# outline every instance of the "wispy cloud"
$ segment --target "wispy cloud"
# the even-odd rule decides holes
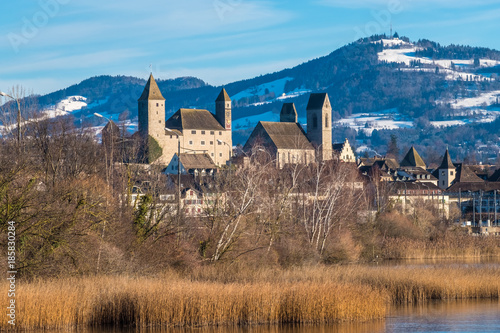
[[[428,9],[443,8],[463,8],[483,6],[487,5],[498,4],[498,0],[485,0],[467,1],[445,0],[368,0],[317,0],[316,3],[320,5],[342,8],[350,8],[354,9],[365,8],[369,9],[392,6],[398,4],[407,9],[424,8],[427,6],[432,6]]]

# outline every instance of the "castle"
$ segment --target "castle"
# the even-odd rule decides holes
[[[151,74],[142,94],[138,100],[139,135],[148,139],[148,144],[155,141],[161,149],[161,153],[155,160],[153,156],[146,156],[149,163],[168,165],[176,153],[207,154],[217,166],[225,165],[231,157],[232,145],[231,116],[231,100],[224,88],[215,101],[216,109],[215,115],[206,110],[181,108],[167,120],[165,120],[165,100],[152,74]]]

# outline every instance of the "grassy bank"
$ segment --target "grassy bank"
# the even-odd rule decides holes
[[[17,293],[17,329],[63,328],[114,325],[138,327],[155,326],[192,326],[297,323],[329,323],[341,321],[363,321],[384,317],[389,303],[415,303],[432,299],[499,298],[500,289],[500,268],[492,266],[475,267],[459,266],[435,267],[387,267],[349,266],[329,267],[318,266],[283,270],[270,269],[254,270],[226,269],[207,267],[184,274],[169,272],[153,277],[143,278],[121,277],[89,277],[43,280],[19,283]],[[0,318],[1,329],[7,327],[6,316]],[[2,298],[2,307],[6,306],[6,299]]]

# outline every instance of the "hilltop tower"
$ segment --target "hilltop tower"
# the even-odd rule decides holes
[[[150,136],[160,142],[165,134],[165,99],[162,95],[158,86],[152,74],[151,74],[142,94],[138,100],[138,109],[139,131],[144,137]]]
[[[439,181],[438,186],[442,189],[446,189],[451,186],[452,182],[455,180],[456,174],[456,168],[452,162],[448,149],[447,148],[442,162],[439,168],[438,169],[439,176],[438,177]]]
[[[216,100],[216,112],[215,117],[220,124],[221,124],[224,129],[229,130],[231,129],[231,100],[225,89],[223,88],[220,93]]]
[[[310,96],[307,107],[307,136],[309,140],[318,150],[318,156],[320,160],[332,160],[332,135],[331,120],[332,108],[327,93],[312,93]]]

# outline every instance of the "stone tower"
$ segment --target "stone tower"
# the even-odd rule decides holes
[[[307,107],[307,136],[309,140],[318,150],[318,154],[319,160],[332,160],[332,135],[331,120],[332,108],[327,93],[312,93],[310,96]]]
[[[216,112],[215,116],[218,122],[227,130],[231,130],[231,100],[225,89],[223,88],[216,100]]]
[[[294,103],[284,103],[281,110],[280,115],[280,122],[291,122],[296,123],[298,122],[298,118],[296,109]]]
[[[165,99],[162,95],[156,82],[152,74],[151,74],[142,94],[138,101],[139,132],[145,137],[150,136],[159,142],[163,141],[162,139],[165,134]]]
[[[456,168],[453,164],[448,150],[447,148],[442,162],[439,168],[438,167],[439,177],[438,176],[439,181],[438,186],[442,189],[446,189],[451,186],[452,182],[455,180],[456,176]]]

